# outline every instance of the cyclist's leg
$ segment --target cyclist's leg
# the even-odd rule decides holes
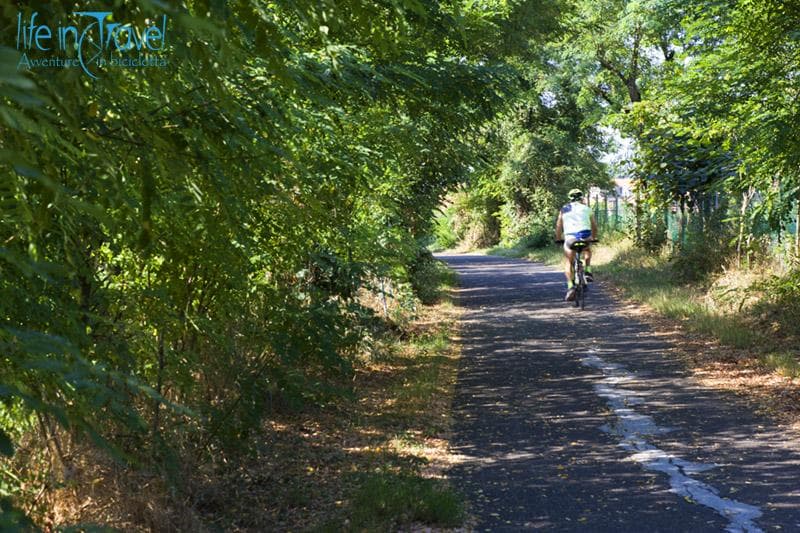
[[[573,237],[566,237],[564,245],[564,251],[566,264],[565,273],[567,281],[567,292],[565,296],[565,300],[570,301],[574,300],[575,296],[575,289],[573,280],[574,276],[573,264],[575,259],[576,252],[570,248],[571,239],[574,241]]]
[[[584,269],[587,281],[593,281],[593,276],[591,266],[591,262],[592,252],[591,245],[588,245],[585,249],[583,253],[584,265]]]
[[[565,244],[564,251],[566,265],[565,270],[565,276],[567,280],[567,284],[568,288],[572,286],[574,277],[573,265],[575,256],[575,251],[567,248]]]

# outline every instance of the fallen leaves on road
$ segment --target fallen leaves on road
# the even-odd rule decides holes
[[[646,306],[623,300],[618,290],[613,290],[613,296],[620,304],[620,312],[648,324],[656,335],[669,341],[673,346],[672,351],[675,356],[684,361],[700,384],[720,390],[732,391],[751,403],[756,410],[772,417],[791,430],[800,432],[800,379],[787,377],[765,367],[756,352],[722,345],[711,337],[688,331],[680,321],[664,317]]]

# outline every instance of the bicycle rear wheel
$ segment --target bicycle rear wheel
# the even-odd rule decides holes
[[[579,299],[580,301],[580,306],[581,310],[585,310],[585,299],[587,290],[587,286],[585,281],[582,276],[580,282],[581,288],[579,293],[580,295]]]
[[[587,286],[585,280],[584,273],[579,269],[575,278],[575,285],[576,291],[575,306],[583,309],[585,306],[585,297]]]
[[[583,301],[585,292],[585,286],[583,267],[581,260],[580,254],[576,254],[575,261],[573,265],[573,270],[574,274],[573,278],[575,291],[575,299],[574,301],[575,307],[583,307],[581,302]]]

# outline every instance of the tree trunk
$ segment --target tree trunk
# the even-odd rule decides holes
[[[157,351],[158,366],[158,370],[156,387],[156,391],[159,397],[155,398],[153,401],[153,414],[152,433],[154,438],[160,435],[160,407],[161,403],[160,398],[163,394],[163,375],[165,367],[165,352],[163,331],[159,329],[157,336],[158,352]]]
[[[637,83],[635,78],[629,78],[626,83],[630,99],[632,103],[641,102],[641,94]]]
[[[635,221],[635,239],[637,243],[641,243],[642,235],[641,237],[642,229],[642,211],[641,204],[642,200],[640,191],[637,185],[635,196],[635,207],[634,211]]]

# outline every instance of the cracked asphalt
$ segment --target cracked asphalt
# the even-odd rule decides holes
[[[463,308],[461,337],[462,357],[454,403],[454,434],[450,445],[461,460],[449,473],[456,487],[465,494],[478,531],[514,531],[537,529],[560,531],[666,532],[681,531],[800,531],[800,441],[767,419],[756,414],[735,395],[706,388],[693,381],[686,370],[668,355],[669,346],[646,326],[617,312],[613,301],[604,293],[601,280],[592,287],[583,312],[562,301],[565,287],[562,273],[558,269],[520,260],[478,255],[439,256],[460,274],[459,303]],[[716,509],[676,490],[675,476],[651,468],[625,445],[616,427],[638,427],[620,422],[623,416],[643,417],[656,423],[662,431],[626,437],[640,439],[678,465],[686,461],[708,466],[691,472],[688,482],[710,487],[720,502],[738,502],[757,508],[761,514],[750,523],[733,521],[725,509]],[[614,406],[597,390],[619,379],[583,362],[588,356],[625,370],[623,401],[632,403]]]

